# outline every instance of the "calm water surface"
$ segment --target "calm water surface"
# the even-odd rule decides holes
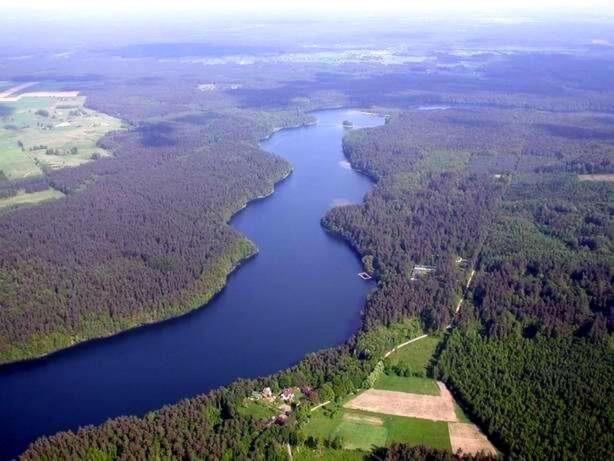
[[[35,437],[88,424],[100,423],[111,417],[129,414],[141,415],[150,410],[226,384],[239,377],[253,377],[271,373],[295,363],[308,353],[341,343],[359,327],[361,310],[370,284],[359,279],[360,261],[347,245],[327,235],[320,226],[320,219],[332,206],[360,202],[371,185],[368,179],[350,169],[342,154],[343,120],[351,120],[356,128],[380,125],[384,121],[381,117],[350,110],[315,112],[319,124],[310,127],[280,131],[262,144],[263,148],[289,160],[294,169],[293,174],[277,186],[273,196],[252,203],[233,218],[231,224],[258,245],[260,253],[232,274],[225,289],[206,307],[181,318],[142,328],[111,338],[78,346],[42,360],[0,368],[0,459],[10,459],[20,453]]]

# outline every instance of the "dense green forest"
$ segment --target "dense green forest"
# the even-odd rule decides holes
[[[162,122],[142,123],[133,130],[110,134],[99,142],[115,156],[74,168],[50,171],[38,181],[50,184],[67,195],[63,200],[34,207],[18,209],[0,218],[0,305],[5,306],[0,322],[0,363],[39,356],[91,338],[107,336],[129,328],[179,315],[204,304],[224,285],[226,276],[239,262],[255,253],[255,246],[227,225],[228,218],[249,200],[270,193],[274,183],[290,173],[290,164],[256,148],[257,141],[281,124],[300,123],[308,119],[282,113],[258,119],[252,112],[240,118],[208,113],[175,117]]]
[[[503,339],[490,339],[481,334],[475,326],[455,330],[450,336],[438,365],[440,375],[464,401],[469,411],[486,430],[493,440],[511,459],[607,459],[614,449],[612,404],[614,363],[611,346],[607,342],[595,343],[587,339],[566,336],[551,338],[540,335],[532,338],[523,337],[520,329]]]
[[[343,144],[348,161],[377,181],[363,204],[334,209],[323,218],[325,228],[347,240],[363,257],[364,266],[379,284],[365,306],[362,330],[339,347],[311,354],[292,368],[258,380],[243,380],[138,417],[129,416],[39,439],[21,457],[27,459],[287,459],[286,446],[306,448],[301,426],[309,415],[297,408],[283,426],[241,413],[240,407],[254,389],[300,386],[311,404],[342,398],[361,387],[385,351],[423,331],[442,330],[454,324],[435,370],[503,452],[513,458],[606,459],[613,451],[611,330],[613,326],[612,183],[578,181],[577,174],[614,173],[614,94],[611,87],[612,66],[602,50],[595,54],[483,53],[462,58],[442,51],[433,60],[388,67],[352,64],[307,66],[279,61],[274,64],[208,66],[169,59],[114,59],[98,54],[67,56],[58,62],[20,59],[0,71],[0,78],[13,81],[44,80],[87,94],[87,106],[123,119],[131,130],[106,136],[101,142],[115,157],[14,184],[0,174],[0,195],[55,187],[68,195],[60,201],[0,215],[0,363],[40,355],[91,337],[109,335],[129,327],[174,316],[203,303],[221,287],[229,270],[256,249],[225,223],[231,214],[248,200],[270,192],[273,183],[289,173],[289,164],[254,147],[276,128],[309,123],[306,111],[317,108],[377,106],[391,116],[386,126],[349,132]],[[374,451],[373,460],[454,460],[462,457],[421,447],[398,445]],[[478,270],[458,317],[452,316],[472,266]],[[411,281],[414,265],[434,266],[435,271]],[[420,104],[452,104],[448,110],[412,110]],[[199,91],[197,86],[211,80],[225,90]]]
[[[611,183],[580,181],[572,171],[586,148],[583,142],[565,143],[558,131],[543,127],[545,119],[551,124],[581,125],[589,123],[585,115],[576,116],[488,109],[398,113],[383,127],[349,133],[343,148],[352,163],[378,180],[363,204],[333,209],[323,220],[324,227],[348,240],[362,254],[365,268],[378,279],[378,288],[366,303],[363,331],[342,346],[310,355],[290,370],[255,381],[243,381],[138,418],[130,417],[111,420],[100,427],[89,427],[37,440],[24,455],[24,459],[107,456],[124,458],[177,457],[283,459],[286,442],[295,447],[306,443],[300,427],[309,414],[296,410],[283,426],[270,426],[237,410],[252,390],[266,385],[278,390],[291,385],[311,389],[308,394],[312,403],[343,397],[360,388],[386,349],[424,330],[444,329],[453,320],[453,310],[472,266],[478,271],[452,333],[447,339],[435,372],[445,381],[502,451],[515,458],[539,457],[569,459],[584,453],[597,460],[612,449],[611,377],[614,373],[609,339],[612,326]],[[452,459],[450,455],[399,446],[381,451],[379,459]],[[608,138],[594,143],[590,172],[609,171]],[[437,270],[411,281],[412,267],[417,264],[430,264]]]

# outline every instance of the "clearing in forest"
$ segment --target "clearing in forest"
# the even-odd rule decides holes
[[[386,359],[386,363],[392,366],[398,366],[404,368],[413,375],[422,376],[426,376],[429,363],[437,347],[441,340],[441,337],[436,335],[429,335],[413,343],[398,349],[391,353]]]
[[[45,171],[76,166],[103,157],[110,156],[108,152],[98,146],[98,141],[108,132],[121,129],[122,125],[120,120],[84,107],[85,97],[78,97],[78,92],[42,92],[19,93],[32,83],[12,87],[0,93],[0,183],[33,178],[43,175]],[[50,189],[29,193],[22,189],[14,191],[12,195],[0,199],[0,207],[5,209],[27,204],[33,204],[64,196],[58,191]]]
[[[383,374],[376,382],[373,387],[380,390],[395,391],[407,393],[440,396],[440,390],[435,380],[431,379],[411,376],[407,377],[403,377],[394,375],[389,375]]]
[[[439,422],[380,414],[376,415],[344,408],[338,408],[333,411],[329,408],[324,407],[312,413],[310,420],[304,427],[305,434],[321,441],[339,440],[345,450],[360,450],[369,451],[374,447],[387,446],[393,443],[405,443],[411,445],[423,445],[435,448],[451,450],[448,430],[446,422]]]
[[[121,128],[121,120],[84,107],[85,98],[76,96],[71,92],[64,92],[62,97],[50,97],[48,92],[33,93],[38,97],[22,97],[16,101],[0,102],[0,170],[10,180],[17,180],[42,174],[44,168],[55,169],[80,165],[91,160],[110,155],[105,150],[97,146],[99,139],[107,133]]]
[[[610,182],[614,181],[614,174],[588,174],[584,175],[578,175],[578,179],[581,181],[603,181]]]
[[[438,383],[441,395],[437,396],[385,390],[377,389],[370,389],[360,394],[349,402],[345,404],[345,408],[360,410],[376,413],[424,419],[435,421],[457,421],[453,398],[443,383]]]

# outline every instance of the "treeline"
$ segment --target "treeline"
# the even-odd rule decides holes
[[[270,377],[254,380],[239,380],[225,387],[152,412],[142,418],[132,417],[115,418],[100,426],[87,426],[76,432],[65,432],[49,437],[39,438],[20,459],[94,459],[107,457],[113,459],[185,459],[194,458],[210,460],[231,459],[287,459],[286,443],[296,446],[305,443],[305,437],[300,430],[300,412],[295,412],[284,426],[271,425],[266,421],[242,414],[238,409],[253,390],[270,386],[275,393],[284,388],[293,386],[314,388],[309,397],[312,403],[340,398],[362,387],[364,381],[383,351],[416,335],[420,328],[414,321],[386,329],[382,328],[358,336],[350,343],[315,354],[311,354],[295,366]]]
[[[201,305],[222,287],[226,275],[238,262],[254,253],[255,247],[226,224],[226,220],[249,199],[269,193],[274,183],[290,172],[288,162],[240,142],[246,139],[252,141],[261,135],[263,128],[249,120],[209,115],[207,119],[193,119],[146,124],[134,130],[112,134],[100,142],[116,156],[78,167],[50,172],[45,180],[68,195],[62,200],[35,207],[20,209],[0,217],[0,310],[0,363],[41,355],[89,338],[105,336],[145,323],[165,319]]]
[[[614,361],[611,348],[606,342],[596,343],[571,337],[550,338],[539,336],[532,339],[523,338],[520,331],[510,334],[504,339],[487,339],[470,324],[452,333],[437,365],[440,374],[495,443],[512,459],[572,459],[601,460],[610,458],[614,448],[612,400],[614,393]]]

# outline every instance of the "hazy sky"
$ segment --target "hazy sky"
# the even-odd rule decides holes
[[[0,9],[32,9],[56,11],[97,12],[108,11],[121,12],[142,12],[196,10],[220,13],[235,11],[241,11],[265,15],[276,13],[286,14],[291,13],[306,13],[382,14],[398,12],[417,14],[449,14],[466,13],[486,15],[548,13],[556,15],[573,11],[593,15],[604,13],[612,14],[614,10],[614,1],[610,0],[431,0],[427,1],[403,0],[267,0],[108,0],[100,1],[78,0],[0,0]]]

